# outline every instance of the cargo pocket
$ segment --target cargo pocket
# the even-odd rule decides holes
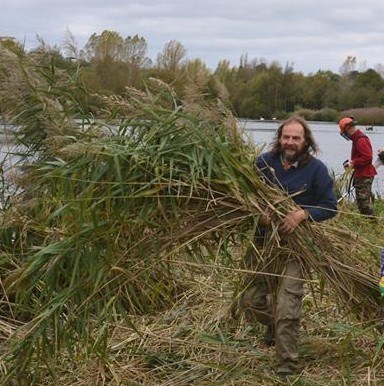
[[[275,319],[284,320],[282,319],[289,320],[299,320],[301,315],[301,306],[303,295],[303,291],[298,290],[294,291],[290,288],[286,288],[282,291],[280,299],[278,299],[277,310],[276,308],[277,318]]]

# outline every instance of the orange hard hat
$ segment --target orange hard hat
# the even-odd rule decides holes
[[[342,118],[339,122],[339,127],[341,132],[344,132],[350,128],[355,126],[356,124],[356,120],[355,122],[354,117],[344,117],[346,118]]]

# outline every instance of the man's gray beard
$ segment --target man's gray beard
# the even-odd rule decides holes
[[[283,151],[282,156],[283,154],[283,159],[289,163],[293,164],[294,163],[300,159],[300,158],[304,153],[303,149],[302,151],[298,152],[297,151],[294,155],[290,155],[286,154],[287,153]]]

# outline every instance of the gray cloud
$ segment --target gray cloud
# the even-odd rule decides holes
[[[100,33],[106,29],[117,31],[124,37],[138,34],[148,40],[149,54],[153,60],[169,40],[178,40],[185,46],[189,59],[199,58],[214,70],[219,60],[228,59],[232,65],[238,65],[241,56],[247,54],[249,60],[264,59],[268,62],[277,61],[283,66],[287,63],[294,63],[294,70],[307,73],[330,69],[336,73],[347,56],[356,56],[359,62],[366,62],[369,67],[384,63],[382,44],[384,40],[384,27],[381,19],[384,11],[384,2],[380,0],[367,0],[363,3],[359,0],[324,0],[316,2],[305,0],[244,0],[240,3],[236,0],[49,0],[2,0],[0,19],[0,35],[14,37],[30,48],[36,45],[36,34],[50,44],[61,45],[67,29],[75,36],[81,49],[92,33]]]

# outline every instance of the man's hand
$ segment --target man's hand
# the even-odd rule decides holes
[[[296,228],[299,224],[306,220],[307,220],[309,215],[307,211],[302,209],[301,209],[294,211],[287,214],[283,220],[281,226],[280,224],[279,230],[284,234],[292,233]]]
[[[261,215],[259,219],[259,225],[266,227],[270,225],[272,221],[272,216],[273,214],[272,209],[268,208],[261,214]]]

